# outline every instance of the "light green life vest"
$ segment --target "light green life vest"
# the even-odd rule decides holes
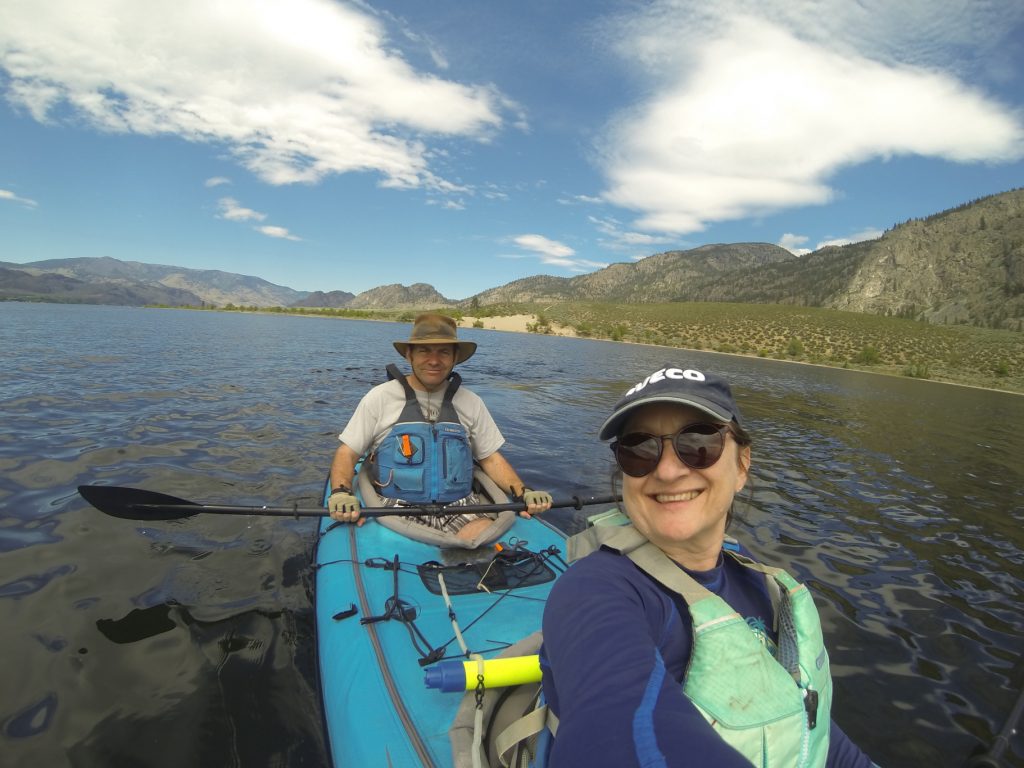
[[[734,552],[724,551],[742,565],[764,574],[774,610],[778,644],[777,660],[750,628],[744,619],[721,598],[704,588],[631,525],[590,527],[567,542],[570,562],[602,547],[630,558],[644,572],[685,599],[693,622],[693,646],[683,685],[683,693],[693,702],[723,739],[747,758],[754,766],[796,768],[825,766],[828,752],[832,682],[818,614],[809,591],[781,569],[764,566]]]

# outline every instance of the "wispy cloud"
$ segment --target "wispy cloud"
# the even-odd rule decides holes
[[[243,206],[235,199],[231,197],[223,197],[218,200],[218,206],[220,210],[218,217],[226,220],[239,222],[252,221],[263,221],[268,217],[263,213]],[[303,239],[290,232],[287,228],[275,225],[261,225],[252,227],[257,232],[269,237],[294,241],[300,241]]]
[[[898,155],[921,155],[962,163],[1011,161],[1024,157],[1024,123],[1017,113],[980,89],[966,85],[965,73],[995,79],[1005,74],[974,71],[978,51],[997,53],[1024,20],[1024,6],[1014,0],[958,4],[939,13],[928,0],[794,3],[783,0],[656,0],[637,18],[616,18],[612,45],[649,80],[650,99],[612,119],[600,147],[600,162],[608,184],[603,199],[638,213],[637,229],[681,233],[700,231],[709,223],[757,216],[791,207],[826,203],[835,196],[829,181],[841,168]]]
[[[588,272],[608,266],[606,263],[576,257],[574,249],[565,244],[538,234],[523,234],[512,238],[513,242],[521,248],[539,256],[541,263],[564,268],[574,272]]]
[[[24,205],[27,207],[34,208],[38,206],[38,202],[32,199],[20,196],[8,190],[0,189],[0,200],[6,200]]]
[[[811,239],[807,236],[790,233],[784,233],[777,243],[781,247],[798,256],[810,253],[812,250],[803,246]]]
[[[41,122],[79,119],[103,131],[153,136],[167,134],[226,147],[242,165],[268,183],[316,182],[329,175],[360,171],[377,172],[384,187],[445,190],[448,183],[430,165],[429,140],[458,136],[483,141],[502,126],[511,102],[490,85],[463,84],[414,69],[389,42],[384,20],[362,7],[325,0],[270,2],[183,0],[173,3],[139,3],[132,0],[101,0],[84,4],[76,0],[5,0],[0,7],[0,69],[6,71],[7,98]]]
[[[226,185],[231,183],[230,179],[225,177],[219,176],[208,178],[204,183],[204,187],[211,188],[219,186]]]
[[[845,237],[839,237],[831,238],[818,242],[815,247],[815,250],[829,246],[840,246],[880,238],[884,233],[883,231],[875,228],[870,228]]]
[[[589,215],[588,220],[604,235],[597,241],[601,246],[610,250],[622,252],[633,252],[637,259],[651,254],[651,250],[665,245],[678,244],[679,241],[677,237],[638,232],[624,228],[621,222],[611,217],[600,218]],[[644,253],[636,254],[637,249],[644,249]]]
[[[255,230],[269,237],[289,240],[294,241],[300,241],[301,238],[290,233],[288,229],[280,226],[265,225],[263,226],[254,227]]]
[[[563,205],[594,204],[599,204],[603,202],[601,198],[597,197],[580,194],[577,195],[565,196],[559,198],[557,202]]]
[[[513,237],[513,242],[523,249],[537,253],[550,258],[565,258],[575,254],[574,249],[562,243],[537,234],[526,234]]]
[[[266,214],[254,210],[240,205],[236,199],[229,197],[223,197],[217,202],[220,209],[219,217],[231,221],[245,221],[252,220],[261,221],[266,218]]]
[[[830,238],[820,241],[812,249],[804,246],[811,240],[807,236],[790,233],[785,233],[776,244],[788,250],[799,257],[828,246],[840,246],[880,238],[885,232],[875,228],[869,228],[845,237],[838,237]]]

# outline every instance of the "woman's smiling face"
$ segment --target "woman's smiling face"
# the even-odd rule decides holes
[[[716,463],[704,469],[693,469],[683,464],[667,441],[663,441],[661,458],[653,472],[638,478],[623,474],[623,498],[625,509],[634,526],[649,540],[678,562],[691,570],[707,570],[715,566],[722,546],[727,517],[734,495],[746,484],[750,461],[750,448],[739,446],[728,431],[722,456]],[[637,409],[626,422],[621,434],[640,432],[652,435],[670,435],[693,423],[714,423],[709,416],[694,408],[662,403],[654,403]]]

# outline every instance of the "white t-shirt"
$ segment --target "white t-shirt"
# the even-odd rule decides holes
[[[363,397],[339,438],[357,454],[363,456],[369,447],[376,448],[399,418],[406,401],[404,389],[399,381],[391,380],[374,387]],[[504,443],[503,437],[481,398],[462,385],[453,397],[453,405],[460,421],[468,432],[474,459],[481,460],[496,452]],[[414,389],[424,417],[430,421],[437,420],[444,393],[444,389],[431,393]]]

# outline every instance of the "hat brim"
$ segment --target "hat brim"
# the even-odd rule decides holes
[[[475,342],[455,340],[418,340],[413,342],[403,341],[397,341],[393,342],[393,346],[400,355],[405,359],[408,348],[411,344],[420,345],[453,345],[457,347],[457,352],[455,362],[457,364],[464,362],[470,358],[475,352],[478,346]]]
[[[692,407],[723,423],[730,423],[733,419],[733,414],[710,402],[700,398],[664,395],[658,395],[632,401],[615,410],[602,425],[599,431],[599,440],[608,440],[618,435],[624,423],[633,411],[640,407],[655,403],[668,403],[676,405]]]

